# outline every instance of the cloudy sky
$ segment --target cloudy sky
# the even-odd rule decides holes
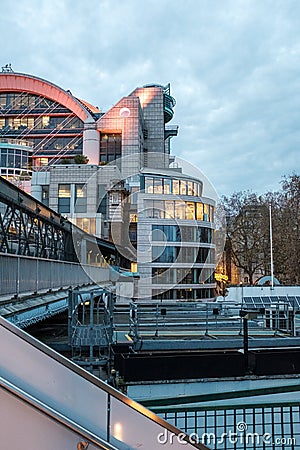
[[[149,83],[171,84],[171,91],[177,102],[173,123],[180,124],[179,136],[172,141],[173,153],[197,165],[211,181],[220,195],[242,190],[251,190],[259,193],[278,189],[281,177],[300,170],[300,0],[26,0],[2,0],[0,20],[2,38],[1,64],[11,63],[14,71],[27,73],[44,78],[66,89],[70,89],[73,94],[90,102],[105,111],[136,87]]]

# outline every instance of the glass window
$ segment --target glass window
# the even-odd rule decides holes
[[[14,155],[9,154],[8,157],[8,161],[7,159],[8,163],[7,166],[10,167],[14,167]]]
[[[119,158],[120,158],[122,150],[122,135],[120,134],[102,134],[101,132],[100,139],[100,162],[114,161],[115,160]]]
[[[202,221],[203,221],[203,204],[201,203],[196,203],[196,219]]]
[[[130,202],[132,205],[136,205],[137,204],[138,194],[140,190],[139,187],[132,187],[131,190]]]
[[[164,194],[170,194],[172,191],[172,180],[168,178],[165,178],[164,181]]]
[[[173,194],[178,195],[179,195],[180,191],[179,193],[179,180],[173,180]]]
[[[176,259],[175,254],[175,248],[173,247],[152,247],[152,253],[153,261],[157,262],[166,263],[170,263],[175,262]]]
[[[193,187],[192,185],[193,195],[196,196],[198,195],[197,187],[197,183],[195,182],[192,183]]]
[[[202,242],[207,243],[211,243],[212,241],[212,230],[209,228],[202,228],[202,227],[198,229],[199,237],[199,241]]]
[[[42,116],[42,128],[48,128],[49,126],[50,121],[50,117],[48,116]]]
[[[145,177],[145,192],[148,193],[153,193],[153,178],[147,177]]]
[[[196,228],[197,227],[184,226],[186,227],[182,227],[182,241],[185,242],[195,242]]]
[[[195,218],[195,203],[193,202],[186,202],[186,219],[190,220],[194,220]]]
[[[41,166],[45,166],[48,165],[48,158],[41,158],[39,159],[40,163]]]
[[[48,185],[44,185],[43,187],[42,185],[42,202],[47,206],[49,206],[49,187]]]
[[[204,221],[209,221],[209,205],[205,204],[204,205]]]
[[[214,220],[214,207],[212,206],[210,206],[210,215],[209,219],[212,223]]]
[[[180,194],[182,195],[186,195],[186,181],[184,180],[180,180]]]
[[[145,217],[149,218],[153,218],[154,217],[153,204],[153,200],[145,200],[144,203],[144,209]]]
[[[21,168],[21,156],[15,156],[15,168]]]
[[[1,152],[1,156],[0,163],[1,167],[7,167],[7,154],[3,152],[3,149]]]
[[[6,106],[6,94],[1,94],[0,97],[0,107],[3,108]]]
[[[175,201],[175,218],[184,220],[185,218],[185,202]]]
[[[188,195],[191,196],[195,195],[194,192],[193,183],[192,181],[188,181]]]
[[[83,184],[76,184],[75,187],[75,202],[74,209],[75,213],[86,213],[87,209],[86,187],[84,184]]]
[[[199,248],[198,251],[196,259],[197,264],[198,263],[208,263],[210,262],[210,258],[209,249],[205,248]]]
[[[162,180],[161,178],[154,178],[154,193],[157,194],[162,194],[163,191]]]
[[[131,213],[130,216],[130,221],[131,223],[135,223],[138,222],[138,215],[134,213]]]
[[[58,187],[58,197],[61,198],[70,198],[71,194],[70,189],[70,184],[59,184]]]
[[[87,197],[86,196],[86,188],[84,184],[76,184],[75,187],[75,195],[76,199],[81,198]]]
[[[61,213],[70,213],[70,199],[71,193],[70,188],[70,184],[59,184],[58,187],[58,212]]]
[[[165,217],[168,218],[174,218],[174,201],[165,201]]]
[[[164,226],[162,225],[153,225],[152,228],[152,241],[165,241],[166,235],[165,237],[164,230]]]
[[[154,200],[153,205],[153,217],[156,218],[162,218],[162,220],[165,216],[165,208],[164,201],[156,200]]]

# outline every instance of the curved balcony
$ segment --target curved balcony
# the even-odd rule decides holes
[[[164,122],[167,123],[173,118],[174,113],[173,108],[174,108],[176,104],[176,100],[168,93],[164,92]]]

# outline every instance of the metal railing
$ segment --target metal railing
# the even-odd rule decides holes
[[[160,416],[189,435],[194,441],[208,445],[211,449],[220,450],[270,449],[275,450],[296,450],[300,449],[300,409],[299,402],[285,404],[287,405],[277,404],[250,405],[231,407],[217,407],[219,406],[192,408],[176,408],[160,414]]]
[[[0,296],[9,295],[18,297],[21,294],[29,292],[35,292],[72,286],[74,287],[84,284],[101,282],[109,280],[109,269],[105,268],[75,263],[38,258],[14,255],[5,253],[0,253],[0,277],[1,281],[0,288]]]

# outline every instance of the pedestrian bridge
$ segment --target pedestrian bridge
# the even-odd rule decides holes
[[[46,206],[0,176],[0,314],[13,319],[19,326],[23,326],[58,313],[67,308],[67,295],[59,295],[45,298],[46,293],[71,288],[90,285],[107,286],[118,277],[115,267],[127,267],[128,263],[119,253],[113,243],[88,234],[74,225],[64,217]]]
[[[1,448],[6,449],[30,448],[32,450],[75,449],[73,450],[116,449],[124,450],[134,449],[157,450],[162,448],[159,437],[167,435],[173,438],[163,447],[178,450],[184,445],[187,450],[194,448],[207,450],[207,447],[201,444],[194,445],[189,440],[189,436],[137,403],[39,342],[4,319],[0,317],[0,400],[2,413],[0,422]]]
[[[58,261],[47,259],[25,256],[15,255],[7,253],[0,253],[0,314],[20,327],[23,328],[45,319],[49,318],[68,309],[68,288],[83,288],[86,290],[101,286],[102,289],[111,287],[112,271],[108,266],[103,267],[66,261]]]

